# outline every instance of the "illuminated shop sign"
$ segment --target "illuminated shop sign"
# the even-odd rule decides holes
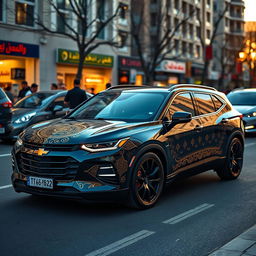
[[[16,42],[4,41],[0,40],[0,55],[4,55],[17,56],[26,57],[39,58],[39,47],[38,45],[28,44]]]
[[[87,65],[93,66],[108,67],[113,67],[113,63],[114,61],[113,56],[96,54],[89,54],[85,59],[85,60],[84,64]],[[57,63],[72,64],[76,64],[76,66],[79,62],[79,52],[77,51],[62,49],[58,49],[57,52]]]
[[[155,70],[159,71],[168,72],[176,73],[180,73],[185,74],[186,70],[186,64],[182,62],[173,61],[169,60],[166,60],[162,61],[158,68]]]
[[[119,66],[120,68],[131,69],[141,69],[142,67],[141,61],[139,59],[127,57],[122,56],[118,56],[118,60]]]

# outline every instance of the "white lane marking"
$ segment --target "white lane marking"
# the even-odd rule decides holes
[[[155,233],[156,232],[149,231],[147,230],[143,230],[124,238],[109,245],[100,249],[94,251],[90,253],[85,255],[86,256],[105,256],[115,252],[134,243],[151,235]]]
[[[4,157],[11,156],[11,154],[1,154],[0,157]]]
[[[210,208],[214,206],[214,204],[203,204],[195,208],[178,215],[170,219],[163,221],[164,224],[175,224],[184,220],[192,216],[197,214]]]
[[[256,145],[256,143],[247,143],[249,144],[245,144],[245,148],[248,147]]]
[[[0,190],[3,189],[9,188],[13,186],[10,184],[8,185],[2,186],[1,185]]]

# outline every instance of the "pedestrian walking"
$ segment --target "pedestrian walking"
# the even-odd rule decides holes
[[[12,102],[13,104],[14,102],[14,97],[11,91],[11,87],[9,84],[6,88],[5,86],[5,90],[4,88],[6,94],[8,97]]]
[[[64,101],[67,106],[71,109],[73,109],[87,99],[87,96],[85,91],[80,88],[80,81],[79,79],[75,79],[74,82],[74,88],[68,91],[65,97]]]
[[[22,87],[22,88],[19,92],[18,96],[18,100],[19,100],[30,94],[31,94],[30,87],[28,85],[27,81],[22,81],[21,85]]]

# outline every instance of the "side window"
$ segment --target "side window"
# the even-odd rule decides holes
[[[172,102],[171,106],[169,108],[168,112],[168,116],[167,116],[170,121],[171,117],[175,112],[180,111],[184,112],[188,112],[192,114],[192,116],[195,116],[195,112],[193,102],[190,93],[184,93],[177,95]]]
[[[215,110],[217,111],[223,106],[223,102],[220,101],[217,97],[213,95],[212,97],[213,103],[214,101]]]
[[[215,112],[215,109],[211,96],[208,94],[199,93],[195,93],[194,95],[197,102],[197,103],[199,110],[199,114],[202,115],[211,113]]]
[[[54,106],[59,105],[63,107],[65,107],[64,104],[64,96],[60,97],[59,97],[54,100],[53,105]]]

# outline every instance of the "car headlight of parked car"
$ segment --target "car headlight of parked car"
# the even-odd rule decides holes
[[[128,140],[128,138],[124,138],[126,139],[122,139],[114,141],[101,143],[85,144],[81,146],[81,149],[91,152],[98,152],[114,150],[122,147]]]
[[[250,113],[243,115],[246,117],[256,117],[256,112],[252,112]]]
[[[28,122],[32,117],[36,115],[36,112],[32,112],[34,113],[30,113],[23,116],[15,120],[14,123],[17,124]]]

